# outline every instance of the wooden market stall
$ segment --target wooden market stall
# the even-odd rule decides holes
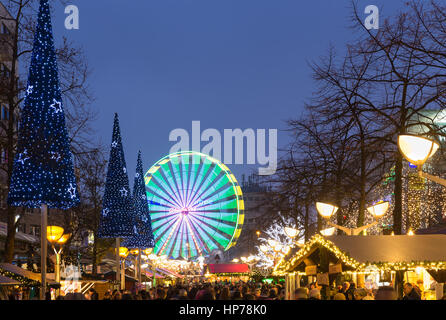
[[[440,299],[444,293],[444,282],[446,282],[446,235],[432,234],[429,235],[401,235],[339,236],[324,237],[320,235],[315,235],[302,247],[295,246],[280,261],[274,268],[274,275],[286,275],[286,293],[288,299],[292,299],[294,295],[294,289],[301,285],[302,281],[307,282],[317,281],[325,289],[334,284],[339,284],[345,281],[353,281],[358,285],[373,288],[383,285],[392,285],[401,296],[403,282],[409,282],[417,284],[422,290],[426,299]],[[329,295],[327,290],[324,294]]]
[[[250,272],[248,264],[207,264],[204,269],[204,274],[206,278],[212,282],[219,281],[228,281],[232,282],[237,281],[248,281]]]

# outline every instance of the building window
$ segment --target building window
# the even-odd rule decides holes
[[[30,228],[30,234],[35,236],[38,237],[40,236],[40,226],[36,225],[31,225]]]

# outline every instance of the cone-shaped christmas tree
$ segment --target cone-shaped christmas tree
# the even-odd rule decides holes
[[[133,201],[129,186],[129,182],[119,126],[118,114],[115,114],[112,141],[104,194],[103,201],[103,208],[101,216],[98,234],[100,238],[113,238],[128,237],[132,235],[134,231],[133,213],[134,209]]]
[[[148,208],[148,204],[143,175],[143,168],[141,154],[139,150],[133,189],[133,196],[135,208],[134,214],[135,216],[134,223],[135,223],[133,235],[124,241],[123,246],[129,248],[134,248],[145,249],[154,247],[154,240],[152,231],[151,220]]]
[[[14,161],[8,200],[9,205],[36,208],[46,203],[50,208],[59,208],[66,209],[78,204],[79,202],[71,152],[67,132],[58,75],[58,69],[53,41],[52,28],[48,0],[41,0],[29,73],[27,90],[21,117],[18,139],[17,151]]]

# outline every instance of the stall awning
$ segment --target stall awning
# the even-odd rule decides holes
[[[158,270],[169,276],[172,276],[178,278],[183,278],[185,277],[171,270],[164,268],[157,268],[157,270]]]
[[[284,256],[276,266],[274,272],[276,274],[281,274],[304,270],[306,266],[318,264],[319,254],[317,253],[320,248],[326,248],[330,254],[331,263],[340,263],[351,270],[359,271],[373,265],[381,269],[390,270],[404,270],[414,268],[421,266],[433,270],[446,270],[446,235],[437,235],[399,235],[339,236],[324,237],[320,235],[315,235],[301,248],[293,247],[288,254]]]
[[[0,286],[7,286],[14,285],[18,285],[22,284],[20,282],[7,277],[3,276],[0,275]]]
[[[0,274],[9,273],[13,275],[13,277],[16,277],[30,280],[36,282],[40,283],[41,279],[41,275],[39,273],[35,273],[17,266],[7,263],[0,263]],[[51,286],[55,285],[59,285],[58,282],[52,280],[47,277],[47,284]],[[16,279],[20,282],[22,280]]]
[[[228,274],[233,273],[237,274],[242,273],[249,273],[249,266],[246,264],[208,264],[207,267],[207,271],[211,274]]]
[[[153,273],[149,271],[146,270],[145,273],[146,276],[150,278],[153,278]],[[155,277],[160,279],[165,278],[164,276],[156,272],[155,273]]]

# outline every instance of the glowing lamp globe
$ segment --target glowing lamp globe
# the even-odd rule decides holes
[[[149,248],[144,250],[145,255],[149,256],[153,251],[153,248]]]
[[[389,207],[389,202],[385,201],[381,201],[372,206],[367,208],[367,209],[372,216],[376,219],[378,219],[385,215]]]
[[[236,258],[232,260],[232,262],[237,263],[239,262],[239,259]]]
[[[319,213],[323,218],[328,219],[338,210],[338,207],[337,207],[333,205],[320,202],[316,202],[316,208]]]
[[[298,230],[290,227],[285,227],[284,230],[287,236],[291,238],[295,238],[298,234]]]
[[[276,253],[281,252],[283,246],[281,244],[277,244],[273,249]]]
[[[130,251],[130,255],[131,254],[135,256],[137,256],[139,253],[139,249],[131,249]]]
[[[58,244],[63,245],[66,243],[71,236],[71,234],[66,234],[62,235],[57,242]]]
[[[413,164],[419,166],[423,165],[427,160],[429,158],[435,154],[439,147],[439,144],[435,141],[427,138],[411,135],[400,135],[398,138],[398,146],[404,158]]]
[[[260,251],[263,251],[261,252],[266,253],[268,251],[268,247],[264,245],[262,245],[259,247]]]
[[[126,258],[128,256],[129,252],[128,248],[124,247],[119,247],[119,256],[122,258]]]
[[[332,236],[335,232],[336,228],[335,227],[331,227],[320,231],[321,234],[325,236]]]
[[[62,237],[64,233],[64,229],[62,227],[56,226],[48,226],[47,229],[47,239],[50,243],[54,244],[55,243]]]

